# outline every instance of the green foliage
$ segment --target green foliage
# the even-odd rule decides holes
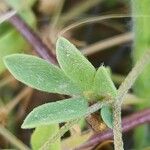
[[[37,127],[34,131],[31,137],[31,145],[33,150],[37,150],[40,149],[40,148],[47,140],[55,135],[59,130],[59,125],[57,124],[51,124],[53,125],[48,125]],[[61,150],[60,139],[57,140],[57,141],[50,145],[49,150]]]
[[[83,91],[87,91],[91,90],[95,73],[96,72],[94,67],[92,65],[80,52],[76,47],[67,40],[64,38],[60,37],[57,42],[56,47],[57,58],[61,68],[71,80],[75,81],[83,90]]]
[[[140,17],[133,17],[133,23],[134,39],[133,60],[134,64],[142,57],[145,52],[149,50],[150,46],[150,12],[149,5],[150,1],[148,0],[131,0],[132,8],[132,12],[133,16],[142,16]],[[149,93],[150,87],[150,65],[147,65],[141,75],[139,76],[134,85],[133,89],[135,93],[138,97],[142,98],[142,103],[137,104],[137,109],[149,108],[150,106],[150,91]],[[136,149],[142,149],[143,147],[148,145],[149,147],[150,143],[149,139],[147,136],[148,131],[147,128],[149,127],[145,126],[144,127],[138,128],[135,131],[135,137]]]
[[[44,104],[36,108],[28,115],[24,121],[23,125],[22,123],[22,128],[33,128],[38,126],[52,124],[64,122],[78,118],[82,117],[86,114],[88,106],[86,100],[82,98],[72,98],[64,100],[45,104]]]
[[[13,28],[11,25],[6,22],[0,24],[0,73],[4,71],[5,69],[5,67],[3,63],[2,58],[3,57],[10,54],[22,52],[27,49],[27,44],[20,34],[14,29]],[[36,21],[35,17],[31,9],[32,6],[35,0],[28,0],[23,2],[22,0],[22,6],[20,3],[20,0],[7,0],[7,2],[10,6],[16,10],[19,10],[19,14],[31,27],[35,27]],[[27,5],[23,5],[24,3]]]
[[[143,56],[144,52],[148,51],[150,46],[150,32],[149,28],[150,24],[150,17],[149,0],[142,0],[144,1],[136,0],[132,0],[132,11],[133,15],[137,15],[142,16],[144,17],[136,17],[133,19],[134,23],[134,35],[135,33],[134,39],[134,43],[133,58],[134,64]],[[138,106],[141,108],[149,107],[150,105],[150,100],[149,102],[150,94],[149,90],[150,88],[150,83],[149,85],[150,79],[150,65],[148,65],[144,70],[135,83],[134,88],[134,90],[137,95],[138,96],[144,99],[142,103]]]
[[[61,69],[40,58],[34,56],[22,54],[16,54],[5,57],[4,61],[6,66],[16,79],[36,89],[43,91],[54,93],[65,94],[73,96],[73,98],[55,102],[56,103],[51,103],[45,104],[34,109],[27,117],[24,122],[22,126],[24,128],[32,128],[43,125],[48,125],[50,124],[63,122],[71,120],[75,118],[82,117],[86,114],[87,110],[87,100],[101,100],[105,97],[115,98],[117,94],[117,91],[111,79],[109,70],[103,66],[99,67],[97,72],[90,62],[78,51],[76,47],[64,38],[60,37],[57,42],[57,47],[56,45],[57,52],[57,56]],[[103,107],[101,112],[102,118],[110,128],[112,125],[112,115],[109,107]]]
[[[5,66],[3,64],[2,58],[7,55],[19,52],[22,52],[23,48],[22,50],[23,46],[25,49],[26,45],[23,38],[21,37],[18,38],[18,33],[14,30],[8,30],[10,31],[6,34],[3,35],[5,36],[0,37],[0,73],[5,70]],[[16,44],[16,40],[17,42],[19,44]],[[7,44],[8,43],[10,44]]]
[[[114,84],[111,79],[110,74],[107,69],[103,66],[102,66],[97,70],[94,80],[94,89],[96,93],[99,97],[106,97],[106,96],[114,98],[117,96],[117,91]]]
[[[13,55],[12,55],[5,57],[5,63],[7,67],[16,79],[36,89],[43,91],[54,93],[66,94],[70,95],[79,94],[80,92],[77,87],[77,86],[72,83],[69,79],[58,67],[53,65],[46,61],[40,58],[34,56],[22,54],[15,54]]]
[[[104,97],[108,97],[115,98],[117,95],[117,90],[114,84],[111,79],[110,74],[110,72],[107,67],[106,69],[104,66],[102,66],[97,70],[94,80],[94,89],[96,92],[96,93],[100,99]],[[106,124],[108,127],[112,128],[113,124],[113,123],[112,119],[113,121],[112,115],[111,108],[107,106],[108,107],[102,107],[101,111],[101,115],[103,120]]]
[[[23,8],[27,9],[31,9],[31,8],[33,5],[37,0],[21,0],[23,1],[17,0],[5,0],[9,5],[13,7],[13,8],[18,10],[19,9],[23,9]]]
[[[101,113],[100,114],[103,120],[109,128],[113,128],[113,118],[112,111],[111,107],[107,106],[103,107],[102,106]]]

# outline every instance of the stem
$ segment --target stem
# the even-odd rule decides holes
[[[37,34],[18,16],[16,15],[12,17],[9,20],[9,21],[25,38],[34,48],[34,49],[37,53],[38,55],[44,59],[49,61],[54,64],[57,64],[56,56],[55,56],[43,42]],[[11,111],[14,106],[20,101],[20,98],[24,96],[24,94],[30,90],[31,89],[24,89],[26,90],[17,97],[16,98],[13,102],[6,106],[10,109],[8,110]],[[60,141],[60,140],[61,139],[57,140]],[[45,147],[48,148],[50,147]],[[14,140],[13,138],[12,140]],[[15,136],[14,137],[15,139]]]
[[[146,110],[139,111],[127,117],[123,118],[122,125],[122,132],[126,132],[135,128],[136,127],[146,123],[150,123],[150,109],[144,109]],[[74,149],[75,150],[79,150],[86,149],[90,147],[94,147],[98,144],[105,141],[113,138],[113,134],[112,130],[108,129],[109,130],[98,133],[94,135],[85,143]]]
[[[147,59],[148,60],[150,60],[150,51],[148,51],[136,65],[129,74],[126,78],[124,82],[121,85],[118,90],[118,96],[114,104],[114,112],[113,112],[115,116],[114,123],[114,139],[115,147],[118,147],[123,146],[122,141],[121,124],[121,106],[123,99],[125,95],[131,87],[135,80],[142,71],[144,68],[148,63]],[[46,147],[65,134],[74,124],[79,122],[80,119],[76,119],[72,121],[67,123],[66,125],[62,127],[58,133],[52,138],[47,141],[46,142],[41,148],[41,149],[45,149],[43,148]],[[103,106],[106,105],[112,104],[112,100],[110,100],[106,99],[102,101],[104,102],[99,102],[91,106],[87,112],[85,116],[85,117],[98,110]]]
[[[47,146],[48,147],[59,138],[63,136],[73,125],[79,122],[82,118],[79,118],[75,119],[67,123],[62,127],[61,127],[59,132],[47,141],[45,143],[41,148],[40,150],[44,150]],[[98,110],[103,106],[105,106],[111,104],[112,102],[111,100],[105,99],[104,102],[96,102],[98,103],[91,105],[93,106],[90,106],[87,112],[84,117],[86,117],[92,113],[93,113]]]
[[[61,36],[68,31],[74,29],[78,27],[82,27],[81,26],[93,23],[99,22],[105,20],[112,19],[127,18],[131,17],[131,15],[125,14],[112,14],[110,15],[105,15],[101,16],[91,17],[85,19],[81,19],[78,21],[67,26],[68,27],[63,28],[59,34]],[[139,17],[141,16],[136,16]]]
[[[124,81],[121,85],[118,90],[118,95],[115,102],[114,101],[113,110],[114,123],[113,121],[114,126],[113,130],[114,136],[114,141],[115,149],[118,150],[119,146],[120,148],[120,150],[123,150],[122,131],[121,133],[121,105],[124,99],[124,98],[128,91],[134,83],[137,78],[141,73],[144,69],[147,64],[149,63],[150,59],[150,51],[147,51],[143,57],[139,60],[135,66],[130,72]]]
[[[114,141],[114,149],[117,150],[124,150],[123,145],[122,134],[121,119],[121,105],[120,105],[116,103],[114,103],[112,109],[113,107],[113,127]]]
[[[57,63],[56,58],[55,56],[43,42],[35,32],[17,15],[15,15],[8,19],[8,20],[24,37],[34,48],[34,49],[40,57],[41,57],[46,60],[51,62],[52,63],[56,64]]]
[[[14,135],[1,125],[0,126],[0,134],[6,139],[13,145],[17,148],[21,150],[30,150],[27,146],[14,136]]]
[[[134,68],[133,68],[125,79],[123,83],[121,85],[118,90],[118,96],[116,102],[117,103],[123,104],[122,103],[124,98],[128,91],[134,83],[137,78],[142,72],[146,66],[147,65],[149,64],[150,60],[150,50],[148,50],[144,55],[136,64]]]

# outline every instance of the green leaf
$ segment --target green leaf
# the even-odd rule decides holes
[[[59,125],[57,124],[51,124],[53,125],[48,125],[37,127],[34,131],[31,137],[31,141],[32,149],[35,150],[39,150],[44,143],[50,138],[54,136],[59,130]],[[57,141],[50,145],[49,150],[61,150],[61,148],[60,139],[57,140]]]
[[[5,69],[5,68],[2,58],[7,55],[15,53],[17,53],[21,52],[27,48],[27,47],[26,43],[22,37],[20,37],[16,31],[11,29],[12,30],[8,30],[8,32],[6,34],[2,33],[5,34],[1,37],[0,38],[0,73],[4,71]]]
[[[14,8],[12,9],[18,9],[16,10],[23,8],[21,9],[26,8],[31,8],[33,5],[37,0],[21,0],[23,1],[17,0],[6,0],[7,3],[12,7]]]
[[[83,91],[87,91],[91,90],[93,83],[94,76],[96,71],[95,72],[95,68],[92,65],[80,52],[76,47],[67,40],[65,38],[61,37],[60,37],[57,42],[56,47],[57,58],[60,65],[62,69],[70,79],[77,83],[82,89]]]
[[[94,88],[98,97],[99,97],[100,100],[102,97],[109,96],[113,98],[115,98],[117,95],[117,90],[114,84],[111,79],[110,74],[110,72],[107,67],[106,69],[104,66],[101,66],[97,71],[95,76],[94,83]],[[108,106],[104,107],[102,107],[101,112],[101,116],[103,120],[109,128],[112,128],[113,125],[112,120],[113,119],[112,116],[111,108]]]
[[[24,121],[23,125],[22,123],[22,128],[33,128],[38,126],[52,124],[64,122],[75,119],[76,118],[82,117],[86,114],[88,107],[87,101],[85,99],[81,98],[71,98],[69,99],[68,99],[60,101],[49,103],[42,105],[36,108],[28,115]]]
[[[109,128],[113,128],[113,118],[112,111],[111,107],[107,106],[103,107],[101,109],[101,116],[103,120]]]
[[[110,96],[113,98],[115,98],[117,95],[117,90],[114,84],[111,79],[110,75],[107,70],[104,66],[102,66],[97,70],[94,80],[94,87],[95,91],[99,97]]]
[[[80,92],[78,89],[78,87],[70,81],[68,77],[57,67],[42,59],[31,55],[19,54],[14,54],[5,57],[4,62],[6,66],[16,79],[26,84],[27,85],[39,90],[47,92],[65,94],[72,95],[79,94]]]
[[[6,69],[3,63],[2,59],[4,56],[16,53],[22,52],[27,49],[28,44],[27,43],[24,39],[20,34],[20,33],[15,30],[8,22],[3,22],[5,23],[0,24],[0,73],[1,73]],[[33,13],[31,8],[35,0],[27,0],[23,1],[17,0],[6,0],[7,2],[13,9],[18,10],[19,10],[19,14],[31,27],[35,28],[36,23],[36,19],[34,13]]]

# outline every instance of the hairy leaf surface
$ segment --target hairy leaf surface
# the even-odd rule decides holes
[[[113,98],[115,98],[117,95],[117,90],[114,84],[111,79],[110,75],[107,70],[108,69],[103,66],[102,66],[97,70],[94,80],[94,87],[95,91],[97,94],[98,95],[103,97],[104,96],[109,96]]]
[[[75,119],[76,118],[82,117],[86,114],[88,107],[87,101],[85,99],[81,98],[72,98],[64,100],[45,104],[44,104],[34,109],[33,110],[26,118],[23,123],[22,128],[30,128],[39,127],[37,126],[52,124],[64,122]]]
[[[78,94],[81,92],[77,89],[79,88],[71,81],[69,79],[64,73],[61,69],[40,58],[31,55],[19,54],[12,54],[14,55],[6,56],[4,61],[6,65],[9,70],[13,75],[16,79],[24,83],[29,86],[39,90],[47,92],[64,94],[73,95]]]
[[[61,37],[60,37],[57,42],[56,47],[57,58],[60,65],[63,70],[69,78],[75,82],[85,91],[91,90],[93,83],[94,76],[96,71],[95,72],[95,68],[92,65],[80,52],[76,47],[67,40],[65,38]]]
[[[102,107],[101,110],[101,116],[103,120],[109,128],[113,128],[113,117],[111,109],[109,106],[104,106],[106,107]]]

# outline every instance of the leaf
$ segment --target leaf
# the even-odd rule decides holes
[[[21,0],[23,1],[17,0],[6,0],[6,1],[9,5],[13,7],[13,9],[27,8],[31,8],[33,5],[37,0]]]
[[[51,124],[53,125],[40,126],[35,129],[31,137],[31,142],[32,148],[33,150],[37,150],[41,148],[41,147],[47,140],[55,135],[59,130],[59,125],[57,124]],[[49,149],[52,150],[61,150],[60,143],[60,139],[57,140],[57,141],[50,145]]]
[[[111,79],[110,75],[107,70],[104,66],[102,66],[97,70],[94,80],[94,87],[95,91],[99,97],[108,96],[112,96],[110,97],[115,98],[117,95],[117,90],[114,84]]]
[[[110,72],[107,67],[106,69],[104,66],[101,66],[97,71],[95,76],[94,83],[94,88],[99,98],[107,96],[109,96],[113,98],[115,98],[117,95],[117,90],[114,84],[111,79],[110,74]],[[101,112],[101,116],[103,120],[109,128],[112,128],[113,125],[112,120],[113,119],[112,116],[111,108],[108,106],[104,107],[102,107]]]
[[[11,72],[16,79],[26,84],[27,85],[39,90],[47,92],[55,93],[72,95],[79,94],[80,92],[78,89],[78,87],[70,81],[68,77],[57,67],[40,58],[31,55],[19,54],[14,54],[5,57],[4,62],[9,71]]]
[[[95,72],[95,68],[92,65],[80,52],[76,47],[67,40],[65,38],[61,37],[60,37],[57,42],[56,47],[57,58],[61,68],[63,68],[62,69],[70,79],[77,83],[83,90],[84,91],[86,91],[91,90],[93,83],[94,76],[96,71]]]
[[[27,47],[26,43],[22,37],[18,36],[18,33],[14,30],[8,30],[8,33],[4,34],[4,32],[2,37],[0,37],[0,73],[4,71],[5,69],[5,68],[2,58],[7,55],[15,53],[17,53],[21,52],[27,48]]]
[[[64,122],[75,119],[76,118],[82,117],[86,114],[88,107],[87,102],[85,99],[81,98],[72,98],[68,99],[60,101],[48,103],[40,106],[34,109],[33,110],[26,118],[24,121],[23,125],[22,123],[22,128],[33,128],[38,126],[52,124]]]
[[[22,52],[27,49],[28,44],[27,43],[24,39],[20,34],[20,33],[15,30],[8,22],[3,22],[5,23],[0,24],[0,73],[2,73],[5,69],[5,67],[3,63],[2,59],[4,56],[16,53]],[[33,28],[35,28],[36,23],[36,19],[34,14],[33,13],[31,9],[31,7],[35,1],[36,0],[25,0],[24,2],[19,0],[7,0],[7,3],[15,10],[19,10],[19,14],[25,21],[26,22]],[[25,3],[27,5],[22,5]],[[20,10],[21,7],[21,12]]]
[[[111,109],[111,107],[107,106],[105,106],[101,108],[101,116],[103,120],[109,128],[113,128],[113,117]]]
[[[31,10],[27,9],[27,10],[21,12],[20,14],[23,20],[30,26],[34,29],[36,25],[36,20],[35,16]]]

